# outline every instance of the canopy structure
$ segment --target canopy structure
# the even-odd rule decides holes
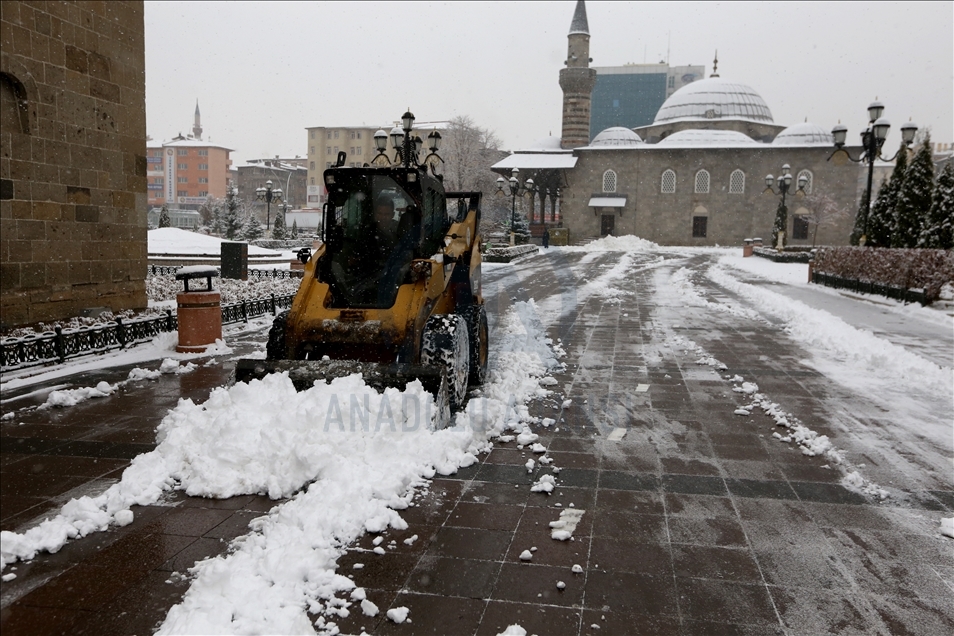
[[[604,196],[594,196],[590,198],[588,205],[591,207],[600,207],[621,208],[625,206],[627,199],[625,196],[618,196],[614,197]]]

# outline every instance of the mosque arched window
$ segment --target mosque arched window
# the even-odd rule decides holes
[[[745,190],[745,173],[740,169],[736,169],[730,174],[729,193],[732,194],[743,194]]]
[[[676,175],[674,171],[669,168],[662,173],[661,182],[661,192],[670,194],[675,193],[676,183]]]
[[[603,173],[602,182],[602,192],[607,193],[615,193],[617,190],[617,175],[615,171],[611,170],[608,170]]]
[[[705,194],[709,193],[710,187],[710,173],[705,170],[700,170],[695,174],[694,191],[696,193],[701,193]]]
[[[812,194],[813,179],[813,175],[810,170],[804,169],[806,170],[802,170],[797,174],[796,185],[803,176],[807,178],[806,179],[804,190],[805,194]]]

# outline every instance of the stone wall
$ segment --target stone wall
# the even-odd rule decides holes
[[[0,140],[0,323],[5,327],[69,317],[98,306],[116,310],[146,307],[145,280],[147,257],[146,134],[144,68],[144,14],[142,1],[40,2],[0,2],[0,91],[3,107]]]
[[[571,240],[575,242],[601,236],[602,215],[613,215],[614,235],[632,234],[665,245],[742,245],[744,238],[760,237],[770,242],[779,196],[765,191],[765,174],[779,175],[782,164],[789,163],[793,176],[806,169],[812,172],[812,191],[828,194],[848,211],[836,225],[818,227],[817,244],[847,245],[858,200],[858,166],[837,158],[827,161],[832,149],[825,147],[778,147],[770,145],[744,148],[665,148],[648,145],[627,149],[577,150],[578,162],[574,169],[566,171],[567,187],[562,191],[561,208],[563,225],[569,228]],[[789,245],[811,245],[811,231],[807,239],[792,239],[795,213],[806,213],[803,195],[793,196],[791,191],[787,196]],[[623,208],[593,208],[588,205],[592,196],[627,198]],[[709,193],[695,193],[695,176],[701,169],[709,172]],[[730,193],[730,177],[734,170],[741,170],[745,177],[743,193]],[[662,173],[668,169],[675,171],[675,193],[661,192]],[[616,193],[602,193],[604,172],[616,171]],[[694,216],[706,217],[706,237],[693,237]]]

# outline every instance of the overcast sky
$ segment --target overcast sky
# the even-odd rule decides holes
[[[562,99],[557,77],[566,57],[567,33],[576,2],[244,2],[145,2],[147,131],[156,141],[191,132],[195,101],[199,100],[205,139],[234,149],[234,166],[256,157],[307,155],[306,126],[387,125],[409,108],[421,122],[467,115],[496,133],[506,149],[516,149],[548,135],[560,135]],[[660,61],[668,56],[671,65],[703,64],[710,75],[714,51],[718,49],[720,77],[749,85],[766,100],[777,124],[811,121],[829,129],[840,120],[849,127],[849,141],[854,141],[867,121],[866,107],[876,97],[886,104],[885,116],[893,123],[887,146],[899,142],[899,125],[911,118],[921,127],[931,126],[933,141],[954,142],[954,3],[704,3],[586,2],[594,67]]]

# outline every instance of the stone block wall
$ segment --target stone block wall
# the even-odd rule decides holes
[[[77,2],[5,1],[0,4],[0,204],[0,324],[3,328],[79,315],[84,309],[104,307],[115,311],[146,306],[147,229],[144,16],[142,1],[110,1]]]

